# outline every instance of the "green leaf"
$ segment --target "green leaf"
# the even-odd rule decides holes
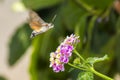
[[[64,0],[22,0],[26,7],[30,9],[40,9],[47,8],[53,6],[62,2]]]
[[[107,8],[111,5],[114,0],[98,0],[100,1],[94,0],[77,0],[82,3],[83,6],[83,4],[90,8],[94,9],[103,10]]]
[[[0,80],[7,80],[5,77],[1,76],[0,75]]]
[[[38,68],[39,54],[39,50],[40,52],[39,48],[40,49],[38,44],[41,44],[41,40],[42,36],[41,37],[37,36],[37,38],[36,36],[33,42],[34,42],[34,47],[33,45],[34,49],[31,56],[30,66],[29,71],[30,69],[31,80],[38,80],[39,73]]]
[[[87,26],[86,28],[87,24],[86,26],[88,15],[90,14],[83,14],[85,15],[81,16],[77,22],[75,29],[75,34],[79,36],[80,36],[80,44],[78,44],[77,49],[82,49],[83,47],[83,46],[85,39],[85,33]]]
[[[95,63],[103,61],[109,58],[108,57],[107,55],[103,56],[102,58],[94,57],[87,58],[86,62],[92,65],[92,67]]]
[[[73,64],[80,64],[80,58],[75,58],[73,62]]]
[[[23,24],[25,25],[20,26],[17,30],[12,37],[10,41],[9,48],[9,53],[10,51],[9,56],[9,64],[12,66],[25,52],[30,45],[30,41],[31,43],[30,38],[31,30],[27,24]]]
[[[49,80],[47,79],[51,80],[51,78],[48,74],[48,72],[51,76],[51,74],[49,70],[49,58],[50,52],[53,52],[55,50],[58,43],[58,39],[60,37],[53,33],[54,32],[53,30],[55,29],[52,29],[34,38],[33,43],[34,50],[33,51],[31,57],[31,61],[29,71],[30,69],[31,80],[40,80],[38,79]]]
[[[41,73],[45,75],[46,75],[46,72],[45,71],[47,67],[46,64],[47,66],[46,57],[47,57],[49,56],[45,54],[49,54],[48,50],[49,51],[46,47],[49,47],[48,42],[52,40],[47,41],[48,39],[45,40],[45,38],[49,38],[49,34],[48,36],[49,32],[48,34],[49,30],[48,32],[42,34],[34,38],[33,43],[34,50],[33,51],[31,57],[31,61],[29,71],[30,69],[31,80],[39,80],[39,78],[43,78],[42,79],[46,77],[44,76],[40,76]],[[42,68],[42,72],[41,70]]]
[[[89,72],[80,72],[78,76],[77,80],[94,80],[94,78],[93,73]]]
[[[120,17],[119,17],[116,24],[116,29],[118,34],[120,34]]]
[[[76,69],[74,68],[70,68],[68,72],[71,72]]]
[[[98,16],[94,16],[90,19],[87,30],[87,33],[86,40],[87,38],[86,43],[87,43],[85,47],[86,47],[84,51],[84,54],[88,55],[89,52],[91,47],[91,43],[93,35],[93,33],[92,35],[93,31],[97,17]]]
[[[86,11],[83,9],[82,9],[71,0],[69,0],[68,2],[67,0],[67,4],[66,2],[62,7],[62,12],[61,10],[62,13],[64,22],[68,30],[72,30],[70,31],[74,30],[74,29],[76,25],[79,21],[80,18],[85,14],[86,14]]]
[[[120,60],[120,57],[119,59],[120,55],[119,53],[120,51],[119,47],[120,49],[120,15],[117,21],[116,26],[117,33],[115,42],[116,42],[115,48],[116,46],[115,50],[117,63],[117,71],[119,71],[120,73],[120,62],[119,64]]]

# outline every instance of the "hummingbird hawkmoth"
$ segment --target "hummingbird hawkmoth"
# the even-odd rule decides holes
[[[54,27],[54,24],[52,23],[54,20],[56,16],[54,16],[51,23],[48,23],[41,19],[41,17],[35,12],[31,10],[29,12],[29,19],[28,19],[30,27],[31,27],[32,30],[33,28],[33,32],[31,34],[30,38],[33,38],[38,35],[44,32],[45,32],[50,29]]]

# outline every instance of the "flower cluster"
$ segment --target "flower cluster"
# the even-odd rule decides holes
[[[50,67],[52,67],[54,72],[57,72],[64,71],[64,64],[68,63],[69,62],[69,58],[72,54],[73,48],[74,50],[74,45],[79,42],[79,38],[78,40],[79,36],[76,36],[72,34],[71,35],[66,37],[66,39],[59,45],[61,46],[58,46],[57,50],[55,52],[51,52],[50,55]]]

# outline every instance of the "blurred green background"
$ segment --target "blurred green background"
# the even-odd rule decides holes
[[[31,46],[32,46],[32,54],[30,58],[29,70],[30,80],[76,80],[79,70],[74,70],[70,72],[69,71],[70,68],[67,64],[65,67],[65,71],[63,72],[57,73],[53,72],[51,68],[49,68],[49,58],[50,52],[55,51],[57,47],[60,43],[66,36],[71,34],[73,33],[79,36],[80,36],[80,42],[77,47],[77,49],[81,55],[82,55],[86,58],[92,56],[102,56],[106,54],[108,54],[109,58],[109,60],[99,63],[96,64],[95,69],[102,73],[107,75],[111,77],[115,77],[115,74],[120,73],[120,20],[119,9],[116,9],[115,5],[115,0],[21,0],[27,9],[31,9],[37,12],[41,17],[41,18],[47,22],[51,21],[54,15],[58,15],[57,16],[54,22],[54,28],[42,34],[41,34],[33,39],[30,39],[30,35],[32,31],[29,26],[28,23],[25,22],[16,29],[15,33],[11,36],[9,44],[9,50],[8,63],[10,66],[14,66],[14,65],[20,58],[24,56],[27,49]],[[100,80],[102,79],[96,76],[95,75],[95,80]],[[120,4],[119,2],[118,8],[119,8]]]

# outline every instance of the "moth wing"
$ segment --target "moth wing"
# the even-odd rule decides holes
[[[31,28],[32,29],[36,31],[37,32],[39,32],[40,28],[41,30],[42,25],[37,22],[30,22],[29,24]]]
[[[41,23],[45,23],[45,21],[35,12],[31,10],[29,12],[29,16],[30,20],[35,21],[33,22],[37,22],[37,21]]]
[[[40,28],[41,28],[43,23],[45,23],[38,15],[37,13],[33,11],[29,11],[29,19],[28,19],[30,27],[34,30],[38,32],[39,32]]]

